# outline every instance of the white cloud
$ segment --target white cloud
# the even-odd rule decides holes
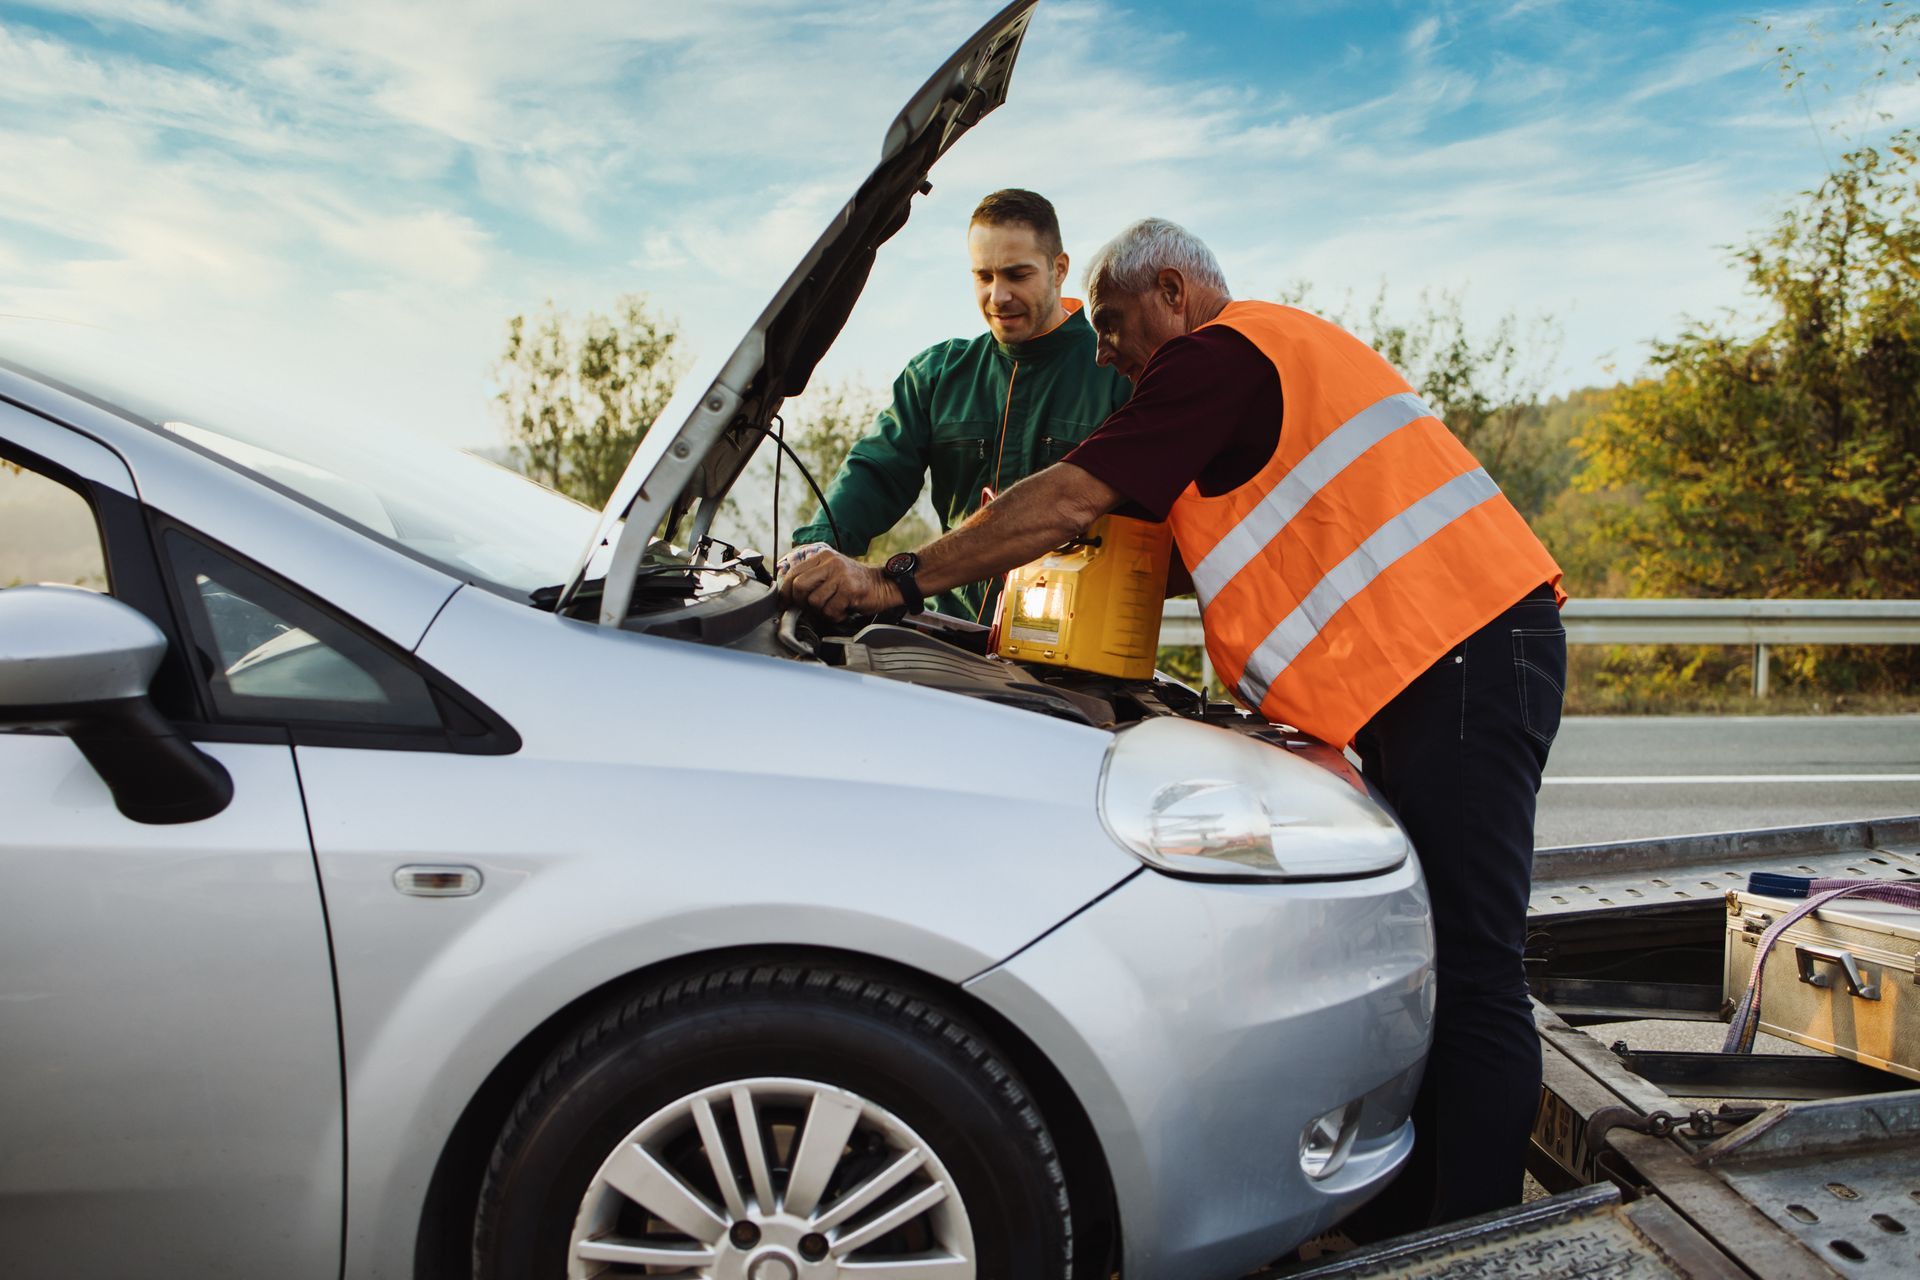
[[[439,209],[392,215],[371,215],[358,211],[312,205],[298,210],[319,240],[358,262],[370,265],[396,276],[411,277],[433,285],[464,287],[480,279],[489,261],[489,236],[469,219]]]
[[[1481,95],[1487,101],[1504,106],[1515,106],[1558,93],[1568,87],[1569,77],[1562,68],[1539,63],[1530,63],[1501,52],[1494,56],[1492,67],[1482,83]]]
[[[0,28],[0,100],[45,111],[101,112],[126,122],[190,132],[237,145],[258,148],[270,142],[273,130],[258,105],[234,90],[209,79],[156,66],[127,57],[100,58],[79,53],[61,43]]]
[[[1676,92],[1696,88],[1730,75],[1767,65],[1771,60],[1772,54],[1758,46],[1756,29],[1736,30],[1683,51],[1663,61],[1626,94],[1628,102],[1641,102]]]
[[[501,207],[511,209],[576,239],[588,239],[597,225],[592,215],[602,177],[603,166],[590,157],[574,155],[546,158],[485,151],[475,157],[476,172],[487,198]]]
[[[412,423],[459,440],[487,439],[480,380],[508,316],[550,297],[579,311],[644,290],[698,342],[721,341],[722,295],[771,289],[869,169],[892,112],[992,5],[948,0],[812,10],[786,0],[699,3],[336,0],[322,5],[234,0],[34,0],[26,14],[59,10],[140,42],[85,41],[0,22],[0,171],[35,175],[12,188],[0,232],[0,311],[33,309],[195,333],[251,362],[352,368],[352,413],[388,401]],[[1556,62],[1479,56],[1456,18],[1424,17],[1367,50],[1367,80],[1336,72],[1316,84],[1262,73],[1196,75],[1178,9],[1154,14],[1110,0],[1051,1],[1038,10],[1008,102],[943,161],[913,220],[881,254],[871,285],[821,373],[883,385],[917,348],[978,327],[960,248],[967,210],[986,189],[1027,184],[1054,197],[1077,258],[1132,218],[1158,212],[1207,235],[1243,293],[1259,296],[1306,275],[1329,297],[1391,280],[1394,298],[1465,284],[1471,315],[1548,311],[1567,317],[1566,382],[1592,381],[1608,354],[1631,365],[1638,341],[1740,297],[1719,245],[1766,221],[1767,202],[1806,184],[1809,174],[1781,160],[1784,125],[1764,109],[1669,120],[1674,94],[1747,76],[1755,103],[1780,103],[1738,30],[1678,50],[1637,76],[1589,55],[1608,43],[1573,30]],[[186,53],[160,62],[126,51],[172,40]],[[1515,18],[1556,6],[1519,0],[1498,17]],[[1900,90],[1882,100],[1910,116],[1919,106]],[[1803,117],[1795,147],[1818,163]],[[1544,16],[1567,25],[1578,6]]]
[[[209,6],[171,2],[167,0],[27,0],[21,7],[84,18],[107,27],[121,26],[136,27],[167,34],[204,36],[218,34],[222,28],[221,16],[205,11]]]
[[[1920,121],[1920,82],[1909,81],[1905,83],[1889,83],[1872,94],[1867,105],[1871,112],[1885,123],[1911,127]]]

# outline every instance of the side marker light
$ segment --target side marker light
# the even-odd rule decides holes
[[[474,895],[483,885],[482,873],[475,867],[457,864],[412,864],[397,868],[393,877],[395,887],[403,894],[420,897],[457,897]]]

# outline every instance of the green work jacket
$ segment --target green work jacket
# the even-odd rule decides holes
[[[1001,344],[989,333],[940,343],[915,356],[894,383],[891,404],[877,416],[872,430],[852,447],[826,492],[840,538],[837,543],[823,513],[795,531],[793,543],[825,542],[850,555],[864,555],[871,541],[891,529],[913,506],[930,471],[933,503],[943,532],[964,521],[980,505],[983,486],[1002,492],[1020,479],[1059,460],[1125,402],[1131,386],[1119,373],[1095,363],[1095,334],[1077,302],[1067,320],[1048,333],[1021,344]],[[929,600],[928,607],[965,618],[990,621],[999,583],[974,583]]]

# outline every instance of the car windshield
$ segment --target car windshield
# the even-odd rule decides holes
[[[237,468],[276,483],[334,517],[364,529],[460,576],[523,595],[560,582],[594,530],[597,512],[494,463],[459,450],[399,434],[373,434],[346,427],[328,436],[276,431],[266,420],[239,428],[169,419],[160,428],[213,454]]]
[[[184,385],[178,371],[153,363],[103,359],[99,335],[58,333],[59,342],[4,343],[0,353],[27,370],[56,380],[113,410],[211,454],[230,466],[273,484],[330,515],[458,576],[521,598],[563,581],[594,531],[598,512],[482,457],[396,429],[340,421],[302,422],[290,413],[237,403]]]

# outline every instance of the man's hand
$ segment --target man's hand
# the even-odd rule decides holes
[[[920,564],[913,577],[926,598],[968,583],[994,578],[1037,557],[1077,535],[1124,500],[1120,492],[1073,463],[1060,462],[1022,480],[992,502],[979,508],[962,526],[917,551]],[[899,588],[883,574],[821,544],[807,544],[784,558],[778,587],[782,597],[838,620],[850,614],[876,615],[904,604]]]
[[[821,541],[816,541],[795,547],[785,556],[779,560],[776,569],[776,575],[784,575],[796,567],[802,562],[822,552],[833,550],[831,544]]]
[[[788,557],[777,587],[782,598],[838,621],[855,614],[874,616],[904,604],[900,589],[879,570],[823,546],[816,552],[811,545]]]

